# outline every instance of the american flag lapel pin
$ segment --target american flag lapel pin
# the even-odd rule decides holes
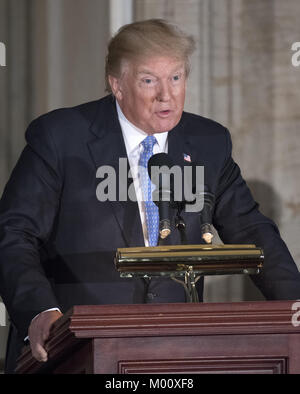
[[[183,153],[183,155],[184,161],[189,162],[191,162],[191,156],[185,153]]]

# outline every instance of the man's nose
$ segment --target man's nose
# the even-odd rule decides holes
[[[157,93],[157,97],[159,101],[165,102],[170,100],[171,95],[170,91],[170,87],[168,83],[168,82],[161,81],[160,85],[159,83],[159,88]]]

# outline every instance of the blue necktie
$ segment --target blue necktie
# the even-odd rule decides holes
[[[140,181],[145,205],[146,221],[148,233],[149,246],[156,246],[158,241],[159,227],[159,217],[158,208],[152,200],[152,185],[151,181],[149,177],[147,168],[149,159],[153,154],[153,147],[157,141],[154,136],[150,135],[144,139],[141,143],[144,148],[140,156],[139,162],[140,170]]]

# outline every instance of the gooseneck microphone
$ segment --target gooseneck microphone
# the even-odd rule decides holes
[[[160,238],[163,239],[167,238],[171,232],[171,209],[178,209],[179,213],[181,209],[183,209],[186,204],[190,205],[198,201],[203,201],[203,207],[199,214],[201,237],[207,244],[211,244],[213,236],[212,221],[212,217],[215,200],[214,194],[210,192],[208,187],[205,184],[203,191],[194,193],[195,200],[187,202],[186,200],[174,202],[174,174],[171,170],[174,165],[172,159],[165,153],[152,155],[148,162],[148,173],[152,183],[155,185],[155,189],[152,194],[153,202],[158,206],[159,212],[159,230]],[[185,225],[183,220],[179,215],[175,224],[178,229],[185,232]],[[192,189],[197,190],[194,179],[192,183],[193,184]],[[187,243],[186,238],[182,243]]]
[[[200,227],[201,235],[204,240],[207,244],[211,244],[212,242],[213,235],[212,224],[212,214],[214,205],[215,197],[213,193],[209,192],[207,187],[205,184],[204,188],[204,192],[202,193],[202,197],[204,200],[203,208],[199,215],[200,217]]]
[[[163,239],[167,238],[171,232],[171,204],[173,201],[173,184],[170,173],[170,170],[173,165],[171,158],[165,153],[159,153],[154,155],[149,159],[148,166],[148,173],[152,183],[155,185],[155,189],[152,194],[153,202],[158,206],[159,212],[159,230],[160,238]]]

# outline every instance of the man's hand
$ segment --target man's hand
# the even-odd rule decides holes
[[[44,347],[45,341],[48,339],[50,331],[52,325],[56,320],[62,316],[62,313],[56,310],[54,311],[47,311],[40,313],[37,317],[33,319],[29,327],[28,331],[32,355],[37,361],[41,362],[45,362],[49,359],[46,351]]]

